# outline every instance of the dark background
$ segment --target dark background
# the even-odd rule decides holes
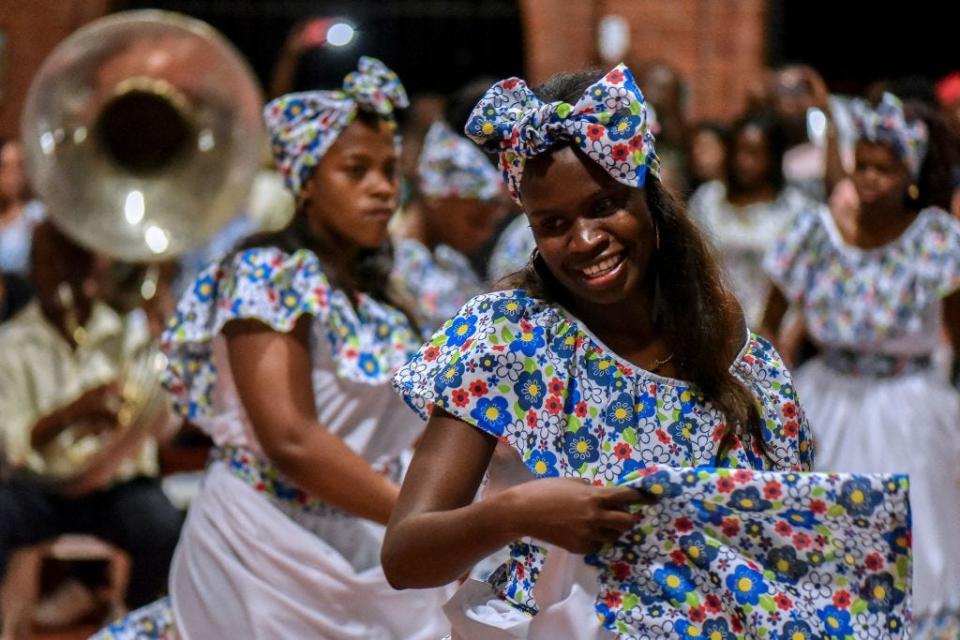
[[[873,81],[920,74],[932,81],[960,67],[960,5],[958,1],[908,0],[904,2],[870,2],[843,0],[771,0],[768,36],[768,58],[772,65],[794,62],[803,62],[811,65],[823,76],[833,92],[859,94]]]
[[[303,20],[320,16],[342,17],[359,31],[352,44],[342,48],[329,47],[310,52],[298,74],[297,88],[338,88],[345,74],[356,67],[357,57],[362,54],[378,57],[397,72],[410,93],[453,91],[477,75],[503,77],[523,74],[522,32],[516,0],[353,0],[349,1],[265,0],[128,0],[117,4],[117,9],[156,8],[176,11],[202,19],[219,29],[245,54],[266,88],[276,58],[290,29]]]
[[[523,44],[518,0],[119,0],[115,9],[154,8],[173,10],[198,17],[217,27],[246,55],[266,87],[276,58],[289,29],[301,21],[316,16],[343,17],[358,28],[358,37],[346,48],[312,51],[298,75],[298,88],[329,88],[338,86],[344,74],[354,68],[358,54],[378,56],[397,71],[411,93],[452,91],[476,75],[500,77],[523,74]],[[834,92],[858,94],[874,80],[918,74],[933,80],[960,66],[960,2],[925,0],[898,3],[833,0],[768,0],[767,62],[773,66],[797,61],[810,64],[821,73]]]

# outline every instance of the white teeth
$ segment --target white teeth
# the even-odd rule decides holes
[[[619,255],[614,256],[582,270],[583,273],[588,277],[593,278],[603,274],[615,268],[621,262],[621,256]]]

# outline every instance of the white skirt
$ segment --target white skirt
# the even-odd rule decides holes
[[[599,591],[598,570],[586,564],[582,555],[573,554],[552,545],[543,545],[549,549],[543,568],[533,589],[533,595],[540,612],[532,617],[512,607],[499,598],[488,583],[472,579],[467,581],[443,608],[452,625],[452,640],[494,640],[517,639],[540,640],[611,640],[616,636],[602,627],[595,610],[595,602]]]
[[[794,377],[799,399],[815,435],[815,470],[847,472],[892,472],[909,474],[913,538],[913,612],[917,620],[940,614],[955,616],[960,609],[960,394],[934,371],[881,379],[849,376],[838,373],[816,358],[799,369]]]
[[[212,638],[321,638],[333,640],[437,640],[450,629],[440,609],[455,587],[424,590],[396,591],[389,586],[379,564],[363,568],[371,557],[378,557],[384,527],[361,519],[345,518],[330,527],[332,545],[289,519],[264,496],[231,474],[222,463],[210,466],[203,488],[193,502],[172,563],[170,589],[178,635],[184,640],[206,640]]]

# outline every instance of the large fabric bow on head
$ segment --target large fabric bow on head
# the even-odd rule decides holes
[[[645,100],[629,69],[621,63],[588,88],[573,106],[562,101],[545,103],[534,94],[523,80],[515,77],[498,82],[489,89],[473,110],[465,129],[467,135],[490,152],[498,152],[503,178],[514,200],[521,203],[519,189],[526,160],[543,153],[563,142],[573,144],[621,183],[638,188],[643,187],[648,171],[659,176],[659,161],[654,150],[654,139]]]
[[[773,472],[717,468],[684,469],[654,466],[639,470],[619,482],[657,499],[653,505],[638,508],[633,529],[599,553],[584,557],[587,563],[598,567],[599,593],[594,606],[602,625],[624,640],[647,638],[739,640],[743,638],[767,638],[771,640],[882,638],[910,638],[911,538],[907,477],[902,475]],[[518,609],[536,616],[535,584],[549,558],[548,550],[529,539],[511,545],[511,559],[488,579],[502,599]]]
[[[364,56],[360,58],[357,70],[349,73],[344,79],[342,89],[337,91],[310,91],[287,94],[268,103],[264,110],[264,117],[271,140],[271,147],[277,169],[283,175],[286,184],[296,198],[311,176],[316,165],[340,134],[355,119],[358,109],[373,113],[394,124],[394,109],[408,106],[407,94],[397,75],[378,59]]]
[[[487,200],[496,199],[502,192],[501,180],[497,171],[479,149],[461,135],[454,132],[445,122],[437,121],[428,130],[418,162],[418,173],[421,192],[427,196],[437,198],[454,197]]]
[[[860,137],[875,143],[886,143],[892,146],[900,159],[905,163],[912,177],[917,179],[926,152],[928,140],[928,131],[926,126],[920,119],[908,123],[904,114],[902,102],[891,93],[884,93],[880,103],[874,108],[862,100],[855,100],[852,105],[852,113],[855,125]]]

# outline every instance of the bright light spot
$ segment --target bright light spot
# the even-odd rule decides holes
[[[333,46],[339,47],[347,45],[353,40],[355,33],[354,28],[348,23],[338,22],[331,25],[328,30],[326,35],[326,39],[329,44]]]
[[[202,152],[209,152],[215,145],[215,140],[213,132],[209,129],[204,129],[199,134],[197,143],[198,149]]]
[[[133,190],[126,195],[124,206],[124,214],[125,218],[130,225],[137,225],[143,220],[145,212],[145,203],[143,194],[138,190]]]
[[[817,108],[813,108],[808,111],[807,117],[808,131],[809,136],[815,140],[822,140],[826,134],[827,122],[827,117],[821,109]]]
[[[605,15],[600,21],[598,27],[598,51],[602,59],[610,63],[619,62],[629,49],[630,41],[630,31],[629,24],[623,17],[616,15]]]
[[[56,143],[53,133],[46,131],[40,137],[40,142],[44,155],[50,155],[55,151]]]
[[[155,225],[151,225],[145,230],[144,237],[146,244],[151,251],[156,254],[162,254],[169,246],[169,239],[167,233],[163,230]]]
[[[170,64],[172,60],[172,55],[166,51],[153,51],[146,57],[146,64],[149,69],[155,72]]]
[[[83,143],[87,137],[87,128],[82,126],[73,131],[73,140],[75,144],[79,145]]]
[[[143,300],[151,300],[156,294],[157,288],[157,284],[155,280],[148,278],[146,278],[141,282],[140,293]]]

